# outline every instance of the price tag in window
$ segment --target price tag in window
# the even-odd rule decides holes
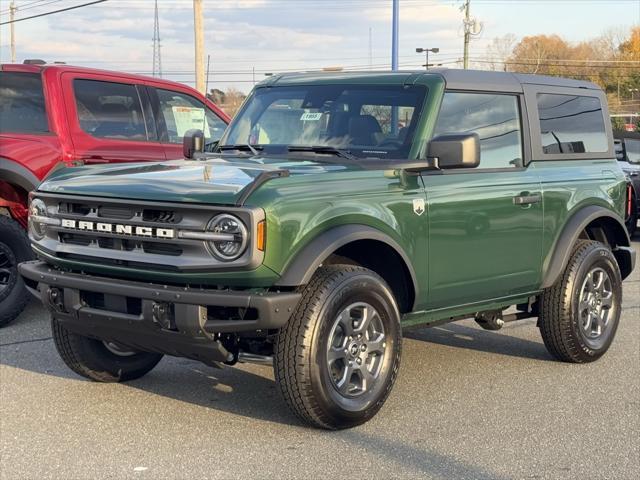
[[[175,121],[176,129],[178,137],[182,137],[189,129],[201,129],[206,137],[210,137],[210,133],[208,127],[205,117],[205,110],[201,108],[178,106],[173,106],[172,109]]]
[[[301,121],[319,121],[322,117],[322,113],[320,112],[304,112],[300,118]]]

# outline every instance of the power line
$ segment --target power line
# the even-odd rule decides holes
[[[91,2],[83,4],[65,8],[44,13],[7,21],[0,23],[0,25],[10,24],[31,19],[37,18],[54,14],[67,11],[73,10],[84,7],[105,2],[108,0],[96,0]]]

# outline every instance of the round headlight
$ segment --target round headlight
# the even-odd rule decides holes
[[[248,234],[247,229],[240,219],[230,214],[220,214],[213,218],[209,224],[207,230],[215,234],[219,234],[224,239],[209,241],[208,243],[214,255],[221,260],[226,261],[231,261],[236,259],[244,253],[248,242]]]
[[[42,239],[45,235],[45,224],[38,221],[38,218],[45,217],[47,216],[47,212],[45,203],[40,199],[35,198],[31,202],[29,208],[29,224],[30,230],[33,236],[37,239]]]

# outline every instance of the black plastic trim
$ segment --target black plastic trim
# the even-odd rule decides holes
[[[288,321],[301,296],[298,292],[259,292],[194,288],[146,283],[62,271],[54,268],[42,261],[29,261],[19,265],[20,274],[31,282],[31,290],[38,283],[37,289],[41,295],[50,287],[58,288],[64,292],[63,296],[67,309],[66,313],[81,322],[84,313],[89,313],[96,322],[109,323],[112,318],[119,317],[132,321],[131,333],[135,335],[137,327],[133,324],[157,327],[153,321],[151,309],[144,306],[152,306],[154,302],[162,302],[175,305],[176,309],[182,309],[183,315],[178,315],[184,323],[199,322],[199,318],[191,318],[198,307],[207,306],[255,309],[258,313],[258,318],[254,320],[229,320],[223,319],[207,320],[205,326],[207,331],[218,333],[278,329]],[[79,292],[95,292],[143,300],[143,312],[137,315],[90,308],[72,300],[79,297]],[[108,324],[104,326],[108,331]]]
[[[0,158],[0,179],[4,180],[10,183],[16,184],[28,192],[36,189],[40,182],[36,176],[31,171],[12,161],[4,158]]]
[[[402,258],[410,274],[415,293],[419,292],[416,274],[409,258],[400,245],[387,235],[369,226],[356,224],[336,227],[325,232],[317,237],[309,244],[303,248],[285,268],[283,274],[276,284],[278,286],[297,286],[307,284],[319,266],[334,252],[341,247],[356,240],[375,240],[386,244],[395,250]]]
[[[559,277],[568,263],[573,247],[583,230],[593,221],[599,218],[608,218],[614,220],[620,226],[620,230],[624,235],[624,244],[618,246],[618,250],[624,248],[628,251],[626,255],[631,262],[630,268],[626,274],[622,271],[623,279],[632,271],[635,264],[635,252],[630,246],[630,241],[623,221],[614,213],[602,207],[596,206],[588,206],[575,213],[566,223],[564,229],[556,243],[548,265],[543,275],[543,280],[541,288],[547,288],[553,285]],[[616,253],[616,249],[614,249],[614,256]],[[616,258],[620,260],[617,254]]]

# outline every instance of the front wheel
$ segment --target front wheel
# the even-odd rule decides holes
[[[619,322],[622,300],[622,280],[617,262],[611,251],[606,245],[594,241],[580,240],[575,246],[565,271],[554,285],[546,290],[542,295],[539,325],[543,340],[549,352],[559,360],[576,363],[592,362],[603,356],[613,341]]]
[[[132,351],[116,343],[97,340],[74,333],[66,329],[64,325],[54,318],[52,322],[52,332],[56,349],[67,366],[76,373],[86,378],[99,382],[119,382],[136,379],[141,377],[153,369],[161,359],[163,355],[155,353]]]
[[[305,422],[316,427],[331,429],[349,428],[364,423],[379,411],[391,391],[399,368],[401,352],[401,340],[400,316],[393,294],[383,279],[373,272],[362,267],[346,265],[333,265],[320,268],[303,291],[303,296],[291,319],[279,332],[274,363],[275,376],[282,395],[293,411]]]

